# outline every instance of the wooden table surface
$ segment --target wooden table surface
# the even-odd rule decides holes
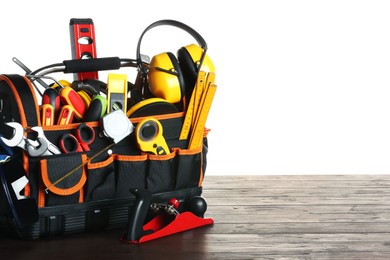
[[[214,218],[214,225],[203,227],[138,245],[127,245],[118,240],[124,230],[113,230],[90,233],[47,238],[41,238],[35,241],[23,241],[0,235],[0,259],[175,259],[331,259],[390,259],[390,175],[301,176],[205,176],[203,196],[208,201],[208,209],[205,217]]]

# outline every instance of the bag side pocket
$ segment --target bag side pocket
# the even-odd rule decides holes
[[[93,163],[88,163],[87,165],[88,173],[86,185],[85,190],[85,201],[94,201],[102,199],[111,199],[115,197],[115,178],[114,157],[110,156],[107,160],[101,162]]]
[[[165,155],[158,155],[148,154],[148,164],[147,185],[147,189],[154,193],[173,191],[175,186],[175,164],[176,150],[172,150],[171,154]]]
[[[189,150],[183,149],[175,149],[177,154],[176,159],[176,179],[175,190],[184,189],[186,188],[197,187],[200,185],[201,179],[203,175],[203,162],[202,147],[197,148]]]
[[[146,184],[147,168],[148,163],[147,160],[148,158],[146,154],[142,155],[115,155],[115,168],[117,181],[116,182],[116,197],[120,198],[123,197],[129,197],[130,195],[129,189],[134,188],[146,188]]]

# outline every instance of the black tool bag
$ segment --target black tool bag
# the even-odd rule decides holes
[[[35,200],[38,208],[39,219],[30,224],[22,227],[15,224],[15,217],[5,201],[9,198],[18,204],[18,199],[8,197],[11,191],[5,192],[4,186],[0,188],[0,228],[13,232],[23,239],[35,239],[44,236],[85,232],[90,230],[125,227],[128,220],[128,214],[135,200],[128,189],[143,188],[150,190],[153,194],[153,201],[157,202],[166,201],[173,197],[181,201],[184,208],[186,199],[200,195],[202,191],[201,186],[206,167],[207,141],[207,130],[204,134],[203,146],[191,150],[187,150],[188,140],[178,140],[184,119],[184,111],[175,113],[155,115],[164,129],[163,135],[171,152],[166,155],[157,155],[141,152],[138,147],[133,133],[109,148],[110,152],[106,151],[97,156],[95,155],[113,142],[103,135],[97,134],[88,152],[65,153],[33,157],[19,147],[12,147],[13,153],[10,162],[4,164],[5,173],[9,176],[26,175],[29,181],[19,195]],[[8,139],[13,133],[7,122],[18,122],[25,128],[25,137],[34,139],[36,134],[28,129],[41,125],[39,106],[33,86],[29,78],[18,75],[0,75],[0,134]],[[67,125],[42,126],[45,136],[54,144],[58,144],[60,138],[66,133],[73,133],[80,123],[72,123]],[[97,133],[101,133],[101,121],[89,122]],[[56,181],[72,170],[75,172],[63,181],[53,185]],[[129,119],[135,127],[143,118],[142,116]],[[13,164],[24,166],[13,168],[8,166]]]

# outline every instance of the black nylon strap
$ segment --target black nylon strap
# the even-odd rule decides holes
[[[26,121],[29,127],[30,126],[35,126],[39,125],[38,122],[38,116],[36,112],[37,103],[34,95],[33,94],[24,77],[16,74],[11,74],[7,75],[2,75],[8,78],[13,84],[15,88],[18,93],[22,103],[24,111],[24,115],[22,114],[19,116],[25,116]],[[20,114],[23,111],[19,111]]]

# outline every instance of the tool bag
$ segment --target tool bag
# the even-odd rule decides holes
[[[135,127],[146,117],[152,117],[159,121],[163,129],[163,136],[170,150],[170,154],[160,155],[141,152],[133,132],[118,143],[113,144],[111,140],[104,135],[101,120],[87,123],[94,129],[96,134],[94,142],[89,145],[90,151],[33,156],[19,147],[12,147],[13,154],[10,161],[4,164],[4,174],[9,179],[15,180],[21,176],[27,176],[28,184],[20,188],[20,195],[11,184],[4,181],[0,189],[0,230],[5,230],[25,239],[35,239],[42,237],[84,232],[103,229],[124,227],[128,222],[128,216],[135,200],[129,189],[149,189],[153,195],[153,202],[164,202],[176,197],[181,203],[181,207],[185,208],[187,199],[202,194],[202,185],[207,163],[207,128],[203,132],[203,145],[193,149],[188,149],[189,139],[180,140],[179,136],[184,122],[185,110],[172,113],[150,112],[146,115],[127,118]],[[64,134],[74,133],[81,122],[64,125],[41,126],[40,108],[31,78],[15,74],[13,75],[0,75],[0,135],[8,139],[15,133],[6,123],[17,122],[23,126],[25,138],[36,139],[36,133],[30,128],[42,126],[45,137],[52,143],[57,145]],[[15,215],[15,208],[4,202],[12,200],[15,205],[27,198],[35,200],[38,211],[38,219],[21,223]],[[64,62],[66,73],[75,73],[86,68],[80,67],[69,69],[70,65]],[[69,172],[73,173],[61,182],[55,183]],[[23,212],[24,215],[19,217],[28,219],[28,214],[35,212]],[[100,65],[94,69],[99,71]]]

